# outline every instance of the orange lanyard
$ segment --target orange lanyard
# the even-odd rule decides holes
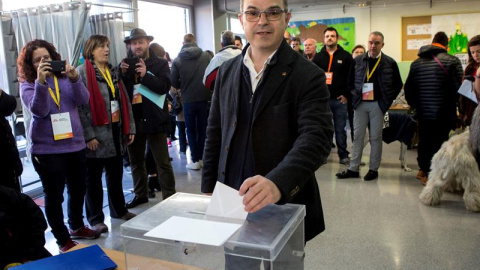
[[[112,93],[113,99],[115,99],[115,89],[113,83],[113,81],[110,75],[109,69],[108,66],[105,70],[107,71],[104,73],[99,69],[98,69],[106,81],[108,86],[109,86]],[[106,72],[106,76],[105,74]]]
[[[49,85],[49,89],[48,87],[51,96],[60,111],[60,93],[58,84],[58,80],[56,76],[54,74],[54,85],[55,83],[56,97],[55,94],[54,95],[53,91]]]
[[[381,55],[380,55],[373,69],[372,68],[372,72],[370,74],[369,67],[369,63],[367,63],[367,84],[375,71],[377,67],[378,66],[381,59]]]
[[[332,53],[328,52],[330,57],[328,69],[328,72],[330,72],[333,59],[333,56],[334,52]]]

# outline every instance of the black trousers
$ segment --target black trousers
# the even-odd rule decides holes
[[[428,174],[430,171],[431,162],[434,155],[441,147],[442,144],[449,139],[449,133],[454,123],[454,120],[425,120],[419,119],[418,123],[419,141],[417,151],[417,158],[418,164],[421,170]]]
[[[45,195],[45,211],[48,223],[52,229],[52,232],[59,245],[63,246],[70,238],[68,230],[64,223],[64,218],[62,204],[64,200],[63,196],[65,185],[67,186],[67,191],[68,195],[67,204],[68,222],[71,229],[76,230],[84,226],[83,219],[83,212],[84,198],[86,189],[85,185],[86,173],[86,164],[85,149],[81,151],[61,154],[32,155],[33,164],[35,169],[39,175],[42,183]]]
[[[105,218],[103,211],[103,195],[102,176],[103,170],[105,167],[105,177],[107,189],[108,201],[110,212],[110,216],[114,218],[120,218],[128,212],[125,206],[125,198],[123,192],[123,159],[121,155],[108,158],[87,158],[87,170],[86,193],[85,199],[86,213],[89,223],[93,226],[99,223],[103,223]]]

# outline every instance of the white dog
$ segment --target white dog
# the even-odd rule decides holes
[[[427,205],[436,205],[440,204],[440,200],[444,189],[448,191],[455,191],[464,189],[463,199],[467,210],[476,212],[480,212],[480,173],[469,138],[470,134],[468,130],[460,134],[454,136],[444,143],[440,149],[433,157],[427,184],[420,195],[420,200]]]

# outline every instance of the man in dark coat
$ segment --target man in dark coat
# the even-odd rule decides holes
[[[136,133],[134,142],[128,146],[129,157],[132,170],[135,196],[133,200],[126,204],[126,208],[132,208],[140,204],[148,202],[148,198],[147,175],[145,163],[145,155],[146,141],[148,140],[157,168],[163,199],[167,198],[175,193],[175,180],[172,166],[171,165],[166,140],[166,133],[170,125],[168,108],[166,97],[163,104],[157,104],[139,93],[142,91],[149,91],[159,95],[164,95],[168,93],[170,89],[170,71],[168,63],[165,59],[156,57],[154,53],[149,48],[149,43],[153,40],[153,36],[147,36],[144,30],[139,28],[135,28],[131,32],[130,36],[125,38],[125,43],[130,44],[131,55],[138,59],[134,68],[129,68],[129,64],[124,61],[120,64],[122,71],[122,77],[126,86],[126,90],[132,103],[133,114],[135,119]]]
[[[359,178],[359,168],[364,146],[364,142],[367,126],[370,126],[370,142],[371,146],[369,170],[364,177],[364,181],[370,181],[378,178],[378,170],[380,166],[382,153],[382,133],[384,116],[399,93],[403,85],[398,66],[395,60],[383,53],[382,49],[384,45],[384,37],[381,32],[375,31],[369,35],[368,44],[368,53],[355,58],[351,68],[349,83],[349,89],[351,89],[352,99],[352,103],[354,110],[354,137],[352,158],[348,169],[336,175],[340,179],[355,177]]]
[[[443,142],[448,140],[450,130],[454,127],[457,116],[456,113],[457,90],[461,84],[463,73],[461,62],[457,57],[448,54],[446,49],[448,45],[448,36],[443,32],[437,32],[434,37],[431,45],[422,46],[418,53],[419,58],[412,63],[408,77],[405,84],[405,96],[409,105],[416,110],[418,119],[419,133],[418,153],[417,160],[421,171],[419,177],[426,184],[431,163],[433,156],[440,148]]]
[[[325,230],[321,200],[315,172],[326,159],[331,149],[333,130],[329,105],[329,93],[326,85],[324,72],[292,49],[282,37],[291,15],[283,0],[258,1],[254,0],[243,0],[242,13],[239,17],[249,43],[244,49],[242,54],[224,63],[220,68],[215,87],[207,130],[202,181],[202,192],[211,193],[218,181],[238,190],[243,199],[246,212],[253,213],[270,204],[296,203],[306,205],[305,232],[306,242]]]
[[[12,132],[9,122],[4,118],[10,115],[15,111],[17,103],[15,97],[11,96],[0,89],[0,161],[0,167],[1,179],[0,184],[14,189],[20,191],[19,177],[23,171],[23,167],[19,155],[15,139]]]

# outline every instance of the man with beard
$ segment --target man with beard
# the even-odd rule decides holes
[[[338,33],[335,28],[331,27],[324,30],[324,45],[320,52],[315,55],[313,62],[326,72],[326,82],[330,92],[330,108],[332,112],[335,132],[335,139],[338,149],[339,163],[349,166],[349,153],[347,149],[347,144],[346,125],[348,117],[348,113],[347,104],[349,97],[347,82],[351,64],[353,60],[351,54],[344,50],[341,46],[337,44],[338,40]]]
[[[137,133],[134,142],[128,146],[129,157],[131,165],[135,196],[133,200],[126,204],[126,208],[132,208],[140,204],[147,203],[148,199],[147,175],[145,163],[145,155],[146,141],[148,140],[157,168],[158,176],[164,200],[175,193],[175,180],[166,142],[166,132],[170,123],[167,100],[162,104],[157,104],[142,95],[145,91],[160,95],[167,94],[170,89],[170,70],[166,59],[156,57],[154,53],[148,47],[153,38],[142,29],[136,27],[124,41],[128,45],[130,45],[129,56],[120,64],[122,77],[128,94],[131,101]]]

